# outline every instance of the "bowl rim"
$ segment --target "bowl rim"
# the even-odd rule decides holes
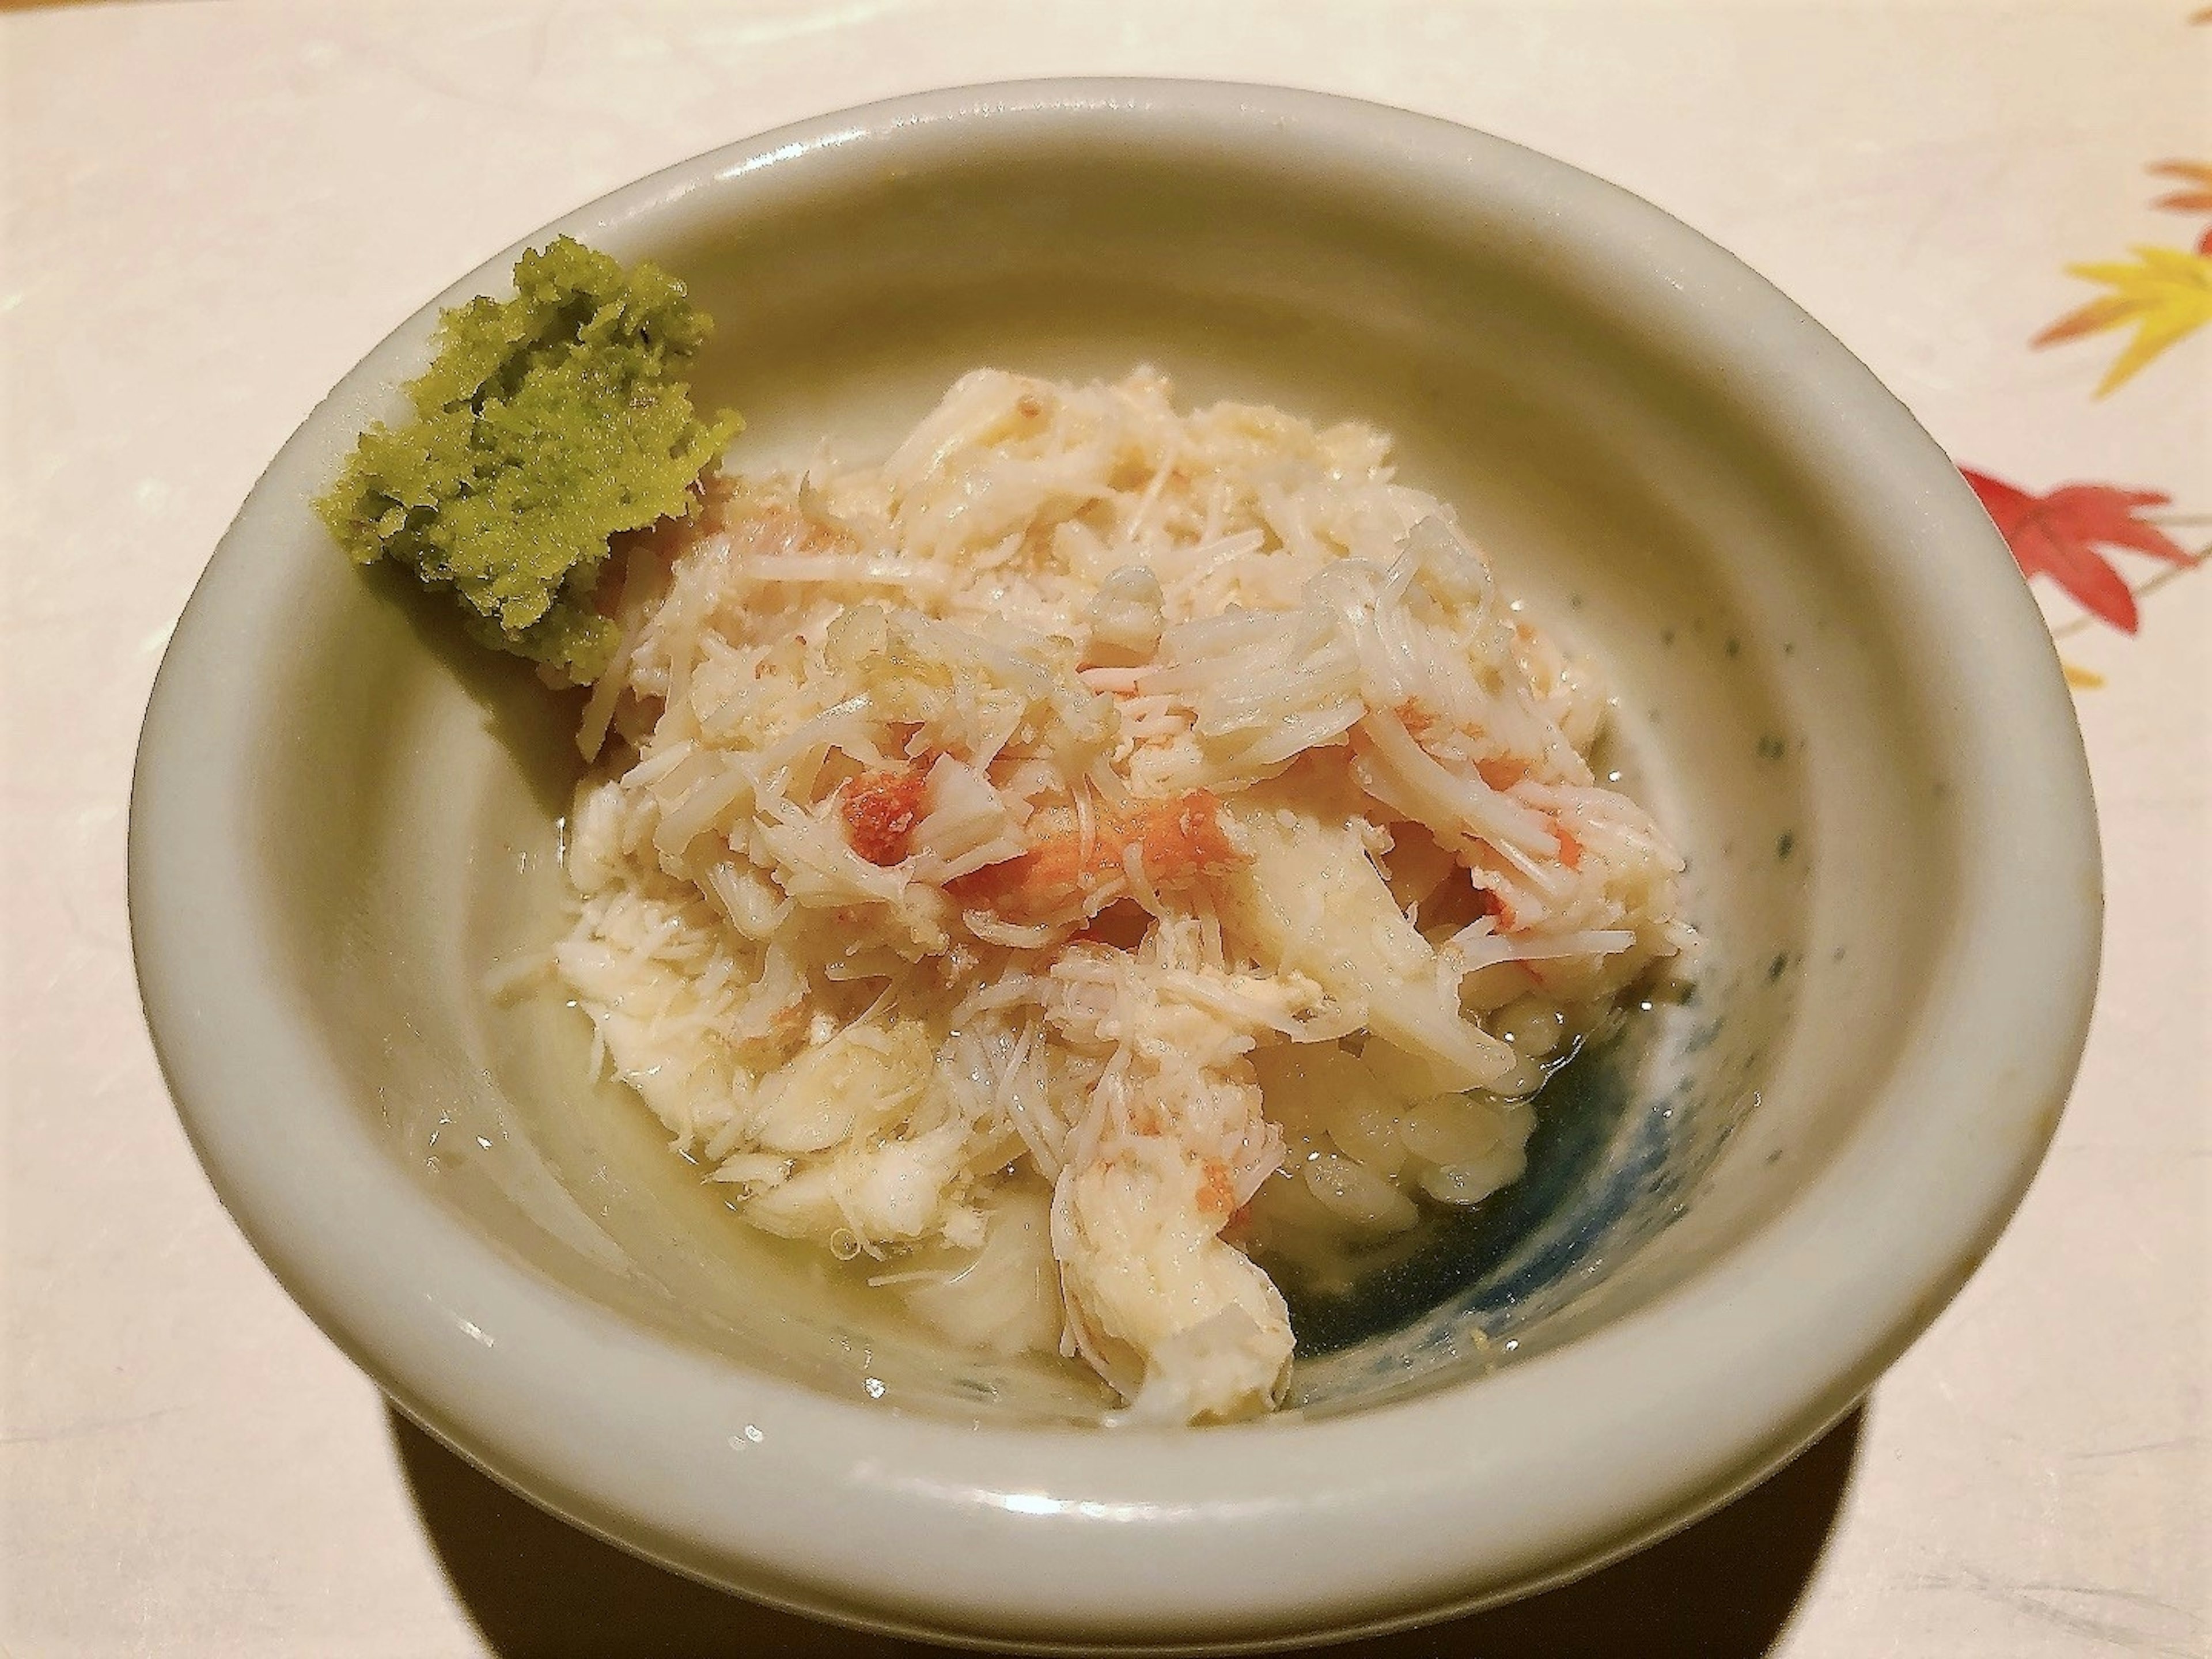
[[[570,213],[459,278],[350,369],[278,453],[225,534],[179,622],[149,702],[132,783],[127,876],[134,954],[148,1027],[187,1136],[239,1228],[301,1308],[410,1417],[499,1480],[578,1525],[672,1567],[792,1609],[901,1633],[1026,1645],[1260,1646],[1379,1629],[1504,1600],[1577,1575],[1694,1519],[1771,1472],[1844,1413],[1963,1285],[2017,1206],[2051,1138],[2085,1042],[2100,950],[2101,871],[2086,761],[2068,690],[2039,612],[1980,507],[1932,438],[1842,344],[1735,258],[1641,198],[1554,160],[1445,120],[1329,94],[1199,80],[1085,79],[1012,82],[914,94],[793,124],[685,160]],[[1921,673],[1961,847],[1955,927],[1931,973],[1921,1042],[1904,1055],[1851,1136],[1779,1216],[1652,1304],[1472,1384],[1321,1420],[1275,1419],[1191,1432],[969,1426],[827,1397],[641,1329],[509,1258],[404,1176],[341,1097],[331,1061],[288,1008],[249,824],[261,686],[250,671],[276,602],[252,568],[267,546],[297,543],[299,516],[379,400],[416,364],[438,309],[500,287],[520,250],[564,232],[617,252],[900,166],[925,167],[1046,137],[1158,155],[1179,146],[1267,164],[1324,189],[1367,185],[1432,207],[1515,215],[1575,273],[1605,269],[1624,315],[1711,357],[1790,454],[1825,456],[1838,514],[1881,566],[1886,620]],[[654,1402],[652,1415],[608,1412],[609,1395]]]

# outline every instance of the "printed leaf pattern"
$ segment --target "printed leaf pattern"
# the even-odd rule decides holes
[[[2212,319],[2212,256],[2154,246],[2134,248],[2135,262],[2067,266],[2069,275],[2106,285],[2113,290],[2062,318],[2033,337],[2033,344],[2040,348],[2131,324],[2136,331],[2097,388],[2097,397],[2106,396],[2159,355]]]
[[[2173,179],[2191,186],[2157,198],[2154,205],[2176,211],[2212,213],[2212,164],[2176,161],[2169,161],[2150,165],[2147,171],[2156,176]]]
[[[2137,631],[2137,594],[2099,548],[2129,549],[2166,562],[2171,567],[2142,585],[2143,594],[2212,559],[2212,547],[2191,556],[2139,512],[2168,503],[2166,495],[2100,484],[2067,484],[2040,496],[1963,466],[1960,471],[2002,536],[2025,579],[2047,574],[2095,618],[2128,634]],[[2172,248],[2136,246],[2132,262],[2069,266],[2068,273],[2111,289],[2051,324],[2032,340],[2039,348],[2110,330],[2132,328],[2133,335],[2108,369],[2094,395],[2103,398],[2170,347],[2212,319],[2212,225],[2206,226],[2191,253]],[[2154,198],[2152,206],[2169,211],[2212,216],[2212,162],[2171,159],[2150,164],[2146,171],[2178,186]],[[2069,663],[2063,665],[2069,684],[2082,690],[2103,684],[2102,675]],[[2212,24],[2212,4],[2191,11],[2189,23]],[[2057,630],[2063,635],[2081,624],[2073,623]]]
[[[2194,557],[2157,527],[2136,516],[2141,509],[2166,505],[2170,497],[2156,492],[2128,489],[2107,484],[2067,484],[2040,496],[1970,469],[1960,469],[2011,550],[2023,576],[2046,575],[2090,612],[2122,632],[2135,633],[2139,621],[2135,596],[2114,565],[2095,550],[2100,546],[2132,550],[2183,567],[2195,563]]]
[[[2185,186],[2155,198],[2152,205],[2172,211],[2212,216],[2212,164],[2179,161],[2170,161],[2154,164],[2147,169],[2151,174],[2179,181]],[[2212,255],[2212,226],[2208,228],[2196,246],[2199,255]]]

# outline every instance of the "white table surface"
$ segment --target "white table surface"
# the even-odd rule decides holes
[[[734,1602],[640,1565],[528,1509],[396,1420],[264,1273],[215,1201],[179,1131],[140,1027],[122,879],[129,763],[143,700],[169,628],[212,544],[260,468],[323,391],[390,327],[458,273],[568,208],[661,164],[791,118],[928,85],[1058,72],[1155,72],[1280,82],[1359,94],[1462,119],[1549,151],[1638,191],[1735,248],[1857,349],[1960,460],[2039,491],[2075,479],[2169,492],[2171,532],[2192,550],[2212,540],[2212,328],[2182,341],[2107,399],[2091,398],[2114,337],[2032,352],[2028,337],[2089,294],[2060,267],[2148,243],[2188,248],[2211,218],[2154,210],[2147,162],[2212,157],[2212,27],[2191,27],[2190,0],[2079,0],[2069,5],[1514,4],[880,0],[324,6],[297,0],[200,0],[18,12],[0,18],[0,279],[4,803],[4,1393],[0,1395],[0,1650],[9,1656],[530,1655],[903,1651]],[[2148,595],[2131,638],[2048,596],[2067,659],[2104,682],[2077,694],[2104,817],[2110,888],[2106,980],[2085,1069],[2048,1165],[1989,1265],[1846,1425],[1765,1487],[1659,1549],[1537,1602],[1360,1650],[1376,1655],[2045,1656],[2212,1653],[2212,574],[2190,574]],[[2118,556],[2138,586],[2159,567]]]

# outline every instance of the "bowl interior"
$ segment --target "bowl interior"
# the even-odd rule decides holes
[[[1528,1178],[1352,1287],[1300,1286],[1294,1404],[1316,1414],[1363,1407],[1522,1359],[1650,1303],[1772,1217],[1849,1133],[1893,1055],[1866,1035],[1908,1028],[1944,908],[1942,795],[1902,672],[1811,479],[1744,412],[1740,391],[1647,337],[1501,223],[1437,216],[1414,204],[1238,157],[1027,143],[750,190],[722,210],[623,227],[602,240],[625,257],[653,256],[684,278],[720,325],[700,374],[702,397],[744,411],[738,466],[801,461],[823,438],[853,459],[880,454],[961,371],[984,363],[1056,375],[1118,375],[1141,361],[1169,371],[1185,401],[1273,401],[1317,420],[1364,419],[1397,434],[1401,475],[1449,500],[1534,611],[1601,665],[1618,695],[1613,762],[1687,853],[1690,914],[1706,939],[1688,997],[1656,1003],[1547,1091]],[[588,1023],[551,992],[495,1000],[485,977],[563,930],[557,825],[574,778],[574,703],[468,645],[396,580],[355,572],[303,522],[301,557],[274,568],[294,618],[268,720],[254,818],[300,998],[392,1159],[425,1190],[537,1272],[682,1341],[836,1395],[969,1419],[1094,1420],[1101,1391],[1059,1364],[986,1364],[947,1348],[847,1269],[744,1226],[624,1088],[592,1079]]]

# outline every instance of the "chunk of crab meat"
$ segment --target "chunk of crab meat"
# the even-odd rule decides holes
[[[916,1240],[941,1231],[962,1167],[965,1126],[956,1122],[912,1138],[843,1149],[832,1159],[799,1170],[781,1184],[742,1201],[743,1214],[754,1224],[781,1237],[829,1241],[842,1228],[865,1244]]]
[[[997,1356],[1053,1350],[1060,1332],[1062,1312],[1049,1242],[1049,1196],[1042,1188],[1025,1186],[1006,1191],[993,1204],[985,1218],[985,1237],[978,1249],[953,1261],[944,1273],[910,1281],[904,1292],[908,1306],[927,1322],[973,1350]]]
[[[1377,1037],[1429,1060],[1436,1069],[1439,1093],[1486,1087],[1513,1069],[1515,1052],[1461,1013],[1454,976],[1441,973],[1435,951],[1407,920],[1352,823],[1326,822],[1288,807],[1270,807],[1263,799],[1237,808],[1236,819],[1250,859],[1227,878],[1224,922],[1261,961],[1304,973],[1340,1001],[1365,1007],[1369,1028]]]
[[[1195,789],[1169,799],[1132,803],[1124,813],[1102,813],[1088,841],[1078,830],[1066,830],[1044,837],[1016,856],[948,882],[946,890],[963,908],[988,909],[1010,922],[1033,923],[1088,919],[1130,890],[1130,854],[1138,854],[1144,878],[1158,892],[1184,890],[1230,872],[1243,860],[1223,824],[1220,804],[1209,790]]]
[[[618,781],[611,779],[580,787],[576,793],[570,819],[567,863],[569,878],[578,892],[589,896],[615,884],[622,872],[623,794]]]
[[[1218,1169],[1164,1141],[1126,1143],[1103,1159],[1064,1170],[1054,1194],[1054,1238],[1070,1328],[1078,1346],[1125,1399],[1131,1420],[1176,1424],[1240,1417],[1267,1410],[1285,1381],[1294,1342],[1281,1294],[1259,1268],[1218,1235],[1228,1217]]]
[[[930,1083],[934,1050],[919,1022],[899,1019],[886,1025],[855,1024],[805,1050],[762,1087],[751,1136],[761,1149],[781,1154],[820,1152],[881,1129],[903,1115]]]

